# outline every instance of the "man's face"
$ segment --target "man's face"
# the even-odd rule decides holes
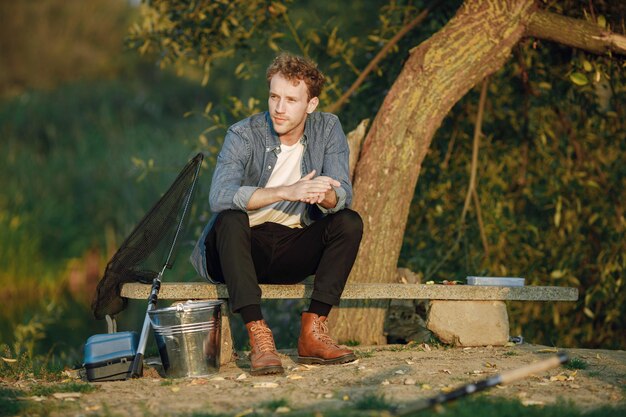
[[[270,79],[270,87],[268,103],[270,116],[272,120],[274,129],[283,143],[292,144],[299,140],[302,136],[307,115],[315,110],[319,101],[317,97],[308,100],[307,87],[303,80],[298,80],[296,83],[283,77],[281,73],[277,73]]]

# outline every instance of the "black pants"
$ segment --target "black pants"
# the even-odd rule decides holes
[[[226,283],[229,293],[231,309],[235,312],[248,305],[261,304],[261,290],[258,284],[296,284],[311,275],[315,275],[312,299],[331,305],[338,305],[341,295],[357,254],[362,235],[363,223],[359,214],[349,209],[345,209],[321,219],[306,227],[293,229],[276,223],[266,223],[250,228],[247,214],[241,211],[229,210],[220,213],[206,239],[207,268],[212,279]]]

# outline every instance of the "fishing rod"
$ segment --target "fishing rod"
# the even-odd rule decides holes
[[[465,385],[446,393],[442,392],[435,396],[417,401],[409,404],[406,408],[395,412],[394,415],[399,417],[412,415],[412,414],[449,401],[480,391],[490,388],[497,385],[505,385],[527,377],[533,374],[543,372],[556,367],[568,361],[568,358],[565,352],[558,352],[556,355],[549,358],[526,366],[501,373],[483,380]]]

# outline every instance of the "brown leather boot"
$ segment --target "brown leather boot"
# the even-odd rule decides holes
[[[248,331],[251,348],[251,352],[249,356],[251,361],[251,369],[250,374],[254,376],[259,375],[284,373],[281,361],[276,350],[272,332],[269,328],[264,320],[260,320],[247,323],[246,328]]]
[[[302,313],[301,331],[298,343],[298,362],[306,364],[338,364],[352,361],[356,359],[354,353],[349,349],[344,346],[340,346],[335,343],[328,334],[328,328],[326,323],[327,317],[307,312]]]

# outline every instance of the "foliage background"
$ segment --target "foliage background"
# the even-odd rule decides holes
[[[29,2],[1,3],[0,32],[0,187],[0,341],[9,345],[10,354],[46,354],[63,363],[80,360],[80,346],[88,335],[103,331],[103,324],[89,319],[88,303],[106,263],[122,240],[194,153],[200,150],[208,155],[191,224],[173,274],[178,281],[196,279],[184,258],[209,213],[206,202],[212,165],[227,125],[265,107],[264,67],[279,48],[315,58],[329,77],[329,87],[321,100],[324,107],[336,101],[385,43],[427,5],[421,1],[354,1],[349,8],[338,2],[244,2],[211,2],[203,16],[193,10],[194,1],[171,3],[151,0],[152,7],[133,8],[123,1],[59,2],[43,0],[37,8]],[[626,348],[626,302],[624,288],[626,254],[624,209],[626,177],[626,70],[623,56],[597,56],[530,38],[517,46],[507,65],[491,77],[481,143],[478,188],[485,244],[481,236],[474,205],[464,224],[458,222],[469,177],[471,138],[477,112],[478,90],[471,92],[454,107],[435,137],[418,182],[399,264],[420,273],[423,280],[461,280],[467,275],[525,276],[529,284],[577,286],[582,294],[578,303],[512,303],[512,334],[522,334],[529,342],[563,346]],[[451,18],[461,2],[444,2],[395,46],[339,113],[346,132],[374,115],[412,47],[427,39]],[[606,25],[624,34],[625,6],[608,2],[561,1],[545,6],[554,11]],[[137,329],[144,306],[136,305],[122,318],[121,328]],[[286,329],[280,343],[288,343],[292,330]]]
[[[552,344],[582,344],[586,346],[624,347],[626,339],[624,332],[624,282],[626,255],[624,206],[625,116],[626,75],[624,57],[598,56],[529,38],[516,46],[513,58],[490,79],[488,105],[483,126],[484,137],[480,152],[478,204],[464,224],[458,224],[467,184],[477,97],[474,91],[457,104],[437,134],[417,187],[399,265],[420,272],[425,280],[460,280],[469,275],[525,276],[530,284],[572,286],[580,288],[581,298],[575,307],[565,303],[512,305],[513,330]],[[191,5],[175,6],[167,2],[151,1],[152,9],[144,14],[144,26],[131,32],[132,43],[143,52],[158,51],[162,66],[190,63],[204,69],[204,82],[210,82],[212,60],[235,56],[235,75],[244,80],[253,77],[247,70],[268,47],[273,50],[288,49],[314,58],[327,72],[330,83],[321,99],[323,105],[333,104],[383,44],[427,6],[426,2],[381,2],[376,16],[369,16],[369,32],[331,20],[314,21],[319,10],[313,4],[306,5],[307,17],[298,17],[303,9],[287,2],[252,2],[243,16],[236,5],[214,4],[210,20]],[[339,114],[346,128],[354,127],[362,118],[373,117],[386,92],[397,75],[408,50],[423,41],[449,20],[458,6],[458,2],[446,2],[398,44]],[[625,7],[605,2],[578,3],[564,1],[542,5],[549,10],[589,21],[619,31],[624,29]],[[367,12],[356,5],[351,22],[357,22]]]

